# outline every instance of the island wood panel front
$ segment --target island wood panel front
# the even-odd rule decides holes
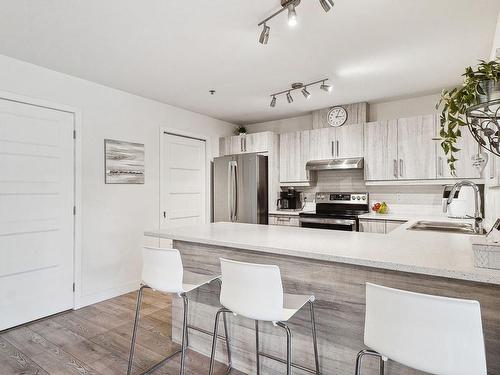
[[[365,347],[363,343],[365,304],[365,283],[369,282],[410,291],[458,298],[475,299],[481,303],[489,374],[500,374],[500,286],[395,271],[258,252],[247,250],[178,241],[174,241],[174,247],[180,250],[184,266],[189,270],[204,273],[220,273],[220,257],[242,261],[278,265],[281,270],[285,293],[314,294],[316,298],[316,317],[318,333],[318,342],[322,374],[353,374],[357,352]],[[255,341],[254,322],[239,316],[228,315],[233,362],[236,368],[250,374],[255,374]],[[219,288],[216,282],[190,294],[190,323],[209,330],[213,329],[215,311],[219,306]],[[304,308],[289,322],[293,333],[293,360],[313,368],[313,356],[308,308]],[[261,323],[261,349],[284,358],[286,344],[284,332],[268,323]],[[209,354],[211,346],[210,337],[191,331],[189,341],[190,347],[204,354]],[[173,304],[173,338],[179,341],[182,313],[180,299],[176,298]],[[286,369],[280,364],[262,357],[261,362],[262,374],[284,374]],[[414,375],[422,373],[389,361],[385,375]],[[363,375],[378,375],[377,363],[374,359],[366,358]],[[225,361],[225,351],[221,350],[217,358]],[[223,350],[224,342],[219,341],[218,348]],[[303,373],[294,369],[294,374]]]

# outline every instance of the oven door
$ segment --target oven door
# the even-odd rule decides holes
[[[300,217],[299,221],[301,227],[313,228],[334,230],[349,231],[358,231],[357,220],[353,219],[330,218],[312,217]]]

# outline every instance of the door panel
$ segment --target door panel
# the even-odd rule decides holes
[[[364,137],[365,167],[365,180],[389,180],[394,178],[390,175],[388,149],[388,125],[387,121],[378,121],[378,122],[365,123]]]
[[[399,179],[408,180],[412,180],[435,179],[437,174],[436,167],[436,143],[432,139],[435,135],[436,124],[434,115],[429,115],[398,120],[398,157]]]
[[[73,307],[74,218],[73,214],[74,196],[74,142],[73,138],[74,122],[73,114],[0,99],[0,195],[0,330],[66,310]]]
[[[349,124],[351,125],[346,125],[335,128],[336,150],[336,158],[364,157],[363,148],[363,124]]]
[[[204,223],[206,222],[206,184],[205,141],[169,134],[164,134],[162,164],[163,174],[161,187],[162,201],[162,208],[161,227],[164,228]]]
[[[257,199],[257,159],[254,153],[236,156],[237,191],[237,205],[235,215],[235,221],[242,223],[257,223],[257,208],[258,204]]]
[[[310,135],[309,160],[319,160],[330,159],[335,157],[335,148],[334,138],[335,130],[330,128],[323,128],[319,129],[315,129],[310,131]]]
[[[479,150],[480,146],[470,133],[467,127],[461,127],[462,136],[458,140],[456,147],[461,150],[454,155],[458,160],[455,164],[456,172],[456,176],[453,176],[447,162],[448,157],[444,152],[438,141],[437,143],[437,174],[438,178],[481,178],[480,174],[477,169],[473,167],[471,157],[479,152],[483,152],[483,150]],[[436,136],[438,136],[440,128],[439,119],[438,117],[436,120],[437,127],[436,128]]]
[[[230,182],[229,180],[230,176],[230,162],[235,160],[234,156],[217,157],[214,161],[214,222],[227,222],[231,221],[230,212],[230,205],[229,198],[230,190],[229,186]]]

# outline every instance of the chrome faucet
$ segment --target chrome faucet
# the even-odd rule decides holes
[[[447,212],[448,207],[452,202],[454,198],[456,193],[460,191],[463,186],[469,186],[473,188],[475,195],[475,207],[474,220],[475,218],[474,227],[474,232],[478,234],[483,234],[483,220],[481,210],[481,201],[480,190],[477,184],[471,181],[466,180],[458,182],[454,185],[451,190],[447,199],[446,206],[443,207],[443,211]]]

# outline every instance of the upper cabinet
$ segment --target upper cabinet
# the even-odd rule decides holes
[[[454,154],[458,160],[455,164],[455,169],[456,177],[451,174],[451,170],[447,162],[448,157],[438,142],[437,147],[437,168],[438,178],[482,178],[481,175],[477,169],[473,167],[471,159],[472,155],[482,152],[479,149],[480,147],[478,143],[474,138],[468,129],[464,127],[460,130],[462,135],[458,140],[456,147],[461,150]],[[436,137],[438,137],[440,128],[439,117],[437,120]]]
[[[452,176],[443,151],[440,146],[440,142],[436,138],[439,131],[439,115],[427,115],[388,121],[366,123],[364,127],[365,167],[365,180],[370,181],[405,180],[430,180],[454,178],[480,178],[479,174],[472,165],[471,156],[477,152],[478,144],[465,128],[457,146],[462,150],[455,155],[459,160],[456,164],[456,176]]]
[[[363,124],[352,124],[334,128],[328,128],[314,129],[310,131],[310,151],[308,160],[317,160],[337,158],[363,157],[363,131],[364,133]]]
[[[307,131],[302,131],[280,134],[280,160],[279,164],[280,168],[280,184],[287,184],[291,185],[302,184],[308,184],[309,178],[305,166],[309,159],[310,147],[310,131],[306,130]]]
[[[343,125],[343,126],[330,129],[334,132],[335,150],[335,158],[363,157],[364,153],[363,137],[364,131],[362,123],[358,124]]]
[[[402,119],[398,119],[397,124],[397,157],[391,144],[388,145],[390,150],[393,161],[397,160],[397,167],[398,175],[398,179],[403,180],[423,180],[436,178],[436,142],[432,140],[435,136],[436,120],[436,115],[430,115]]]
[[[260,133],[254,133],[241,136],[232,136],[220,138],[219,142],[220,156],[236,154],[258,152],[267,152],[270,147],[269,143],[272,138],[273,133],[269,132],[262,132]]]
[[[365,136],[364,140],[365,150],[365,180],[423,180],[436,178],[436,142],[431,139],[435,136],[436,117],[432,115],[394,120],[365,123]]]

